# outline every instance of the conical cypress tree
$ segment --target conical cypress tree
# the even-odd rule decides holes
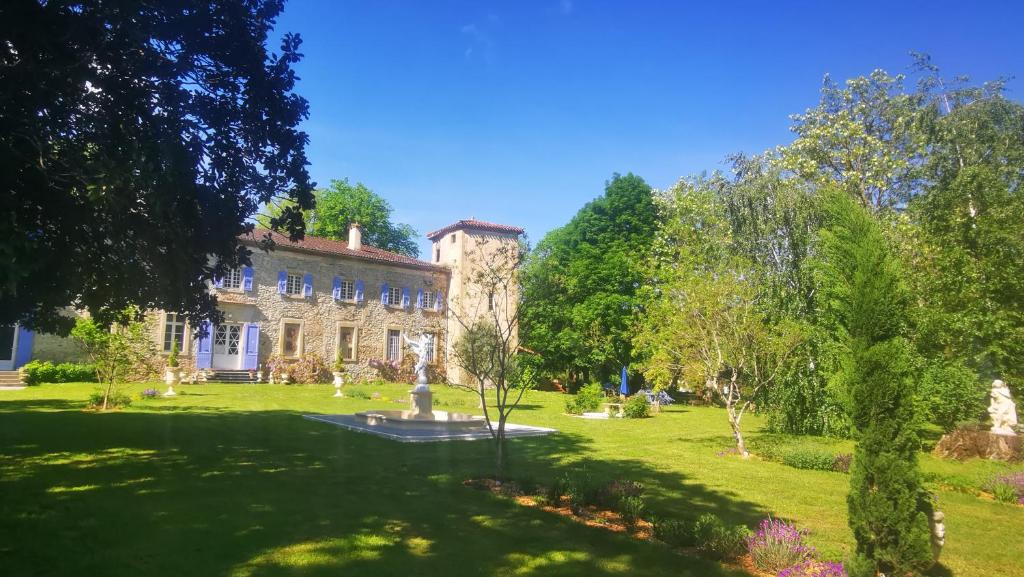
[[[851,198],[837,193],[824,196],[829,225],[821,232],[819,278],[825,319],[834,334],[838,365],[837,384],[845,393],[857,443],[852,468],[848,499],[849,523],[857,542],[857,553],[887,575],[901,575],[926,570],[933,562],[930,546],[930,527],[926,509],[921,504],[922,489],[917,464],[919,443],[914,403],[916,353],[905,338],[908,297],[901,266],[874,218]]]

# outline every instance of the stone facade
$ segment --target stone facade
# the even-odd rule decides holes
[[[459,383],[466,377],[449,362],[455,341],[461,334],[461,325],[455,321],[451,306],[462,318],[471,318],[486,298],[473,288],[474,266],[494,248],[517,239],[521,229],[499,225],[467,226],[460,222],[440,230],[444,233],[434,239],[431,262],[419,261],[363,245],[357,228],[347,242],[310,237],[296,244],[278,236],[275,249],[267,253],[255,247],[254,239],[242,239],[252,247],[252,266],[237,288],[213,287],[225,318],[222,327],[209,327],[209,337],[197,341],[195,330],[165,311],[152,311],[146,316],[151,336],[164,356],[167,352],[169,323],[181,322],[171,327],[183,335],[179,359],[182,367],[205,366],[215,370],[242,370],[254,363],[261,369],[273,355],[297,359],[314,352],[332,366],[337,355],[341,328],[353,331],[355,356],[345,361],[347,371],[357,379],[377,376],[369,361],[386,359],[389,330],[412,337],[425,332],[435,335],[434,370]],[[80,352],[72,340],[36,334],[32,357],[50,360],[81,360]],[[336,277],[362,287],[362,299],[336,299],[334,293]],[[294,353],[286,356],[283,333],[286,323],[298,325],[298,339]],[[282,275],[293,275],[304,282],[299,294],[281,294]],[[420,307],[418,296],[422,290],[440,296],[439,307]],[[383,287],[398,289],[399,302],[384,304],[382,296]],[[258,338],[258,346],[253,356],[248,340],[250,329]],[[404,343],[399,348],[399,361],[408,353]],[[304,294],[308,280],[312,294]]]

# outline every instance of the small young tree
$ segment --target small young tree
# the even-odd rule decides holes
[[[904,272],[877,223],[863,206],[847,195],[834,193],[824,196],[829,225],[820,234],[820,262],[818,269],[822,304],[821,322],[829,328],[839,365],[834,370],[836,385],[845,391],[857,442],[851,472],[851,484],[848,498],[849,524],[857,540],[857,554],[885,575],[905,575],[927,569],[934,561],[930,550],[930,524],[922,503],[922,488],[917,465],[919,421],[914,409],[916,352],[905,337],[909,298]]]
[[[478,239],[474,254],[468,260],[476,272],[469,283],[472,288],[467,302],[460,302],[449,310],[463,331],[453,350],[454,361],[473,379],[470,383],[453,382],[454,386],[471,390],[479,396],[486,424],[496,447],[496,478],[501,480],[504,474],[506,459],[506,426],[508,418],[521,401],[526,391],[535,386],[536,374],[533,365],[519,349],[518,332],[520,317],[520,294],[519,275],[526,252],[526,245],[518,240],[496,241],[492,239]]]
[[[137,309],[129,308],[121,313],[119,321],[110,327],[103,327],[90,318],[79,317],[70,335],[83,346],[95,366],[99,382],[105,385],[101,410],[107,410],[111,395],[117,385],[127,377],[138,372],[151,369],[150,364],[156,353],[155,347],[146,332],[145,326]]]

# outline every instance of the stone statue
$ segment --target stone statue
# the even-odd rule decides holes
[[[1017,435],[1014,429],[1018,423],[1015,404],[1012,400],[1010,390],[1003,381],[998,379],[993,381],[990,396],[990,404],[987,410],[992,420],[992,433],[1002,435]]]
[[[414,367],[415,372],[417,376],[416,383],[417,383],[416,390],[426,390],[428,381],[427,374],[427,363],[428,361],[427,352],[433,344],[431,335],[421,334],[417,340],[409,339],[403,332],[402,337],[405,343],[417,356],[417,361]]]

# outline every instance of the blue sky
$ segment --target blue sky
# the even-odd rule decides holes
[[[562,0],[492,2],[488,1],[289,0],[277,29],[299,33],[304,39],[297,91],[309,100],[310,172],[321,185],[342,176],[365,183],[395,206],[395,220],[412,225],[422,234],[461,218],[470,217],[524,226],[532,243],[569,220],[582,205],[602,193],[604,183],[613,172],[641,174],[653,187],[665,188],[684,175],[724,168],[724,157],[737,151],[756,152],[791,140],[788,116],[815,105],[824,73],[840,80],[882,68],[894,73],[908,71],[910,50],[930,53],[946,75],[965,74],[977,80],[1024,75],[1024,53],[1019,38],[1024,2],[670,2]],[[1022,79],[1010,83],[1010,97],[1021,100]],[[421,255],[428,255],[428,243],[422,238]]]

